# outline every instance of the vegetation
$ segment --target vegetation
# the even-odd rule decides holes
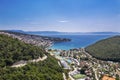
[[[94,57],[99,59],[106,60],[115,61],[119,62],[120,60],[120,36],[115,36],[113,37],[99,41],[94,44],[87,47],[86,46],[86,51]]]
[[[4,30],[0,30],[0,32],[3,32],[13,34],[20,36],[22,35],[31,37],[32,38],[36,39],[37,37],[37,40],[42,38],[44,40],[49,40],[55,42],[64,42],[71,41],[71,39],[66,38],[52,37],[47,36],[33,35],[28,33],[22,32],[17,32]]]
[[[62,72],[62,68],[58,65],[57,60],[52,57],[48,55],[48,59],[44,60],[46,61],[35,63],[30,63],[27,65],[23,67],[16,68],[8,67],[4,68],[0,68],[0,80],[63,80]]]
[[[3,67],[11,65],[16,62],[22,60],[26,60],[35,59],[39,57],[39,56],[42,57],[44,52],[45,51],[39,48],[40,47],[33,46],[29,44],[26,44],[16,39],[14,39],[5,35],[0,35],[0,67]]]
[[[77,74],[72,76],[76,79],[78,79],[82,78],[82,79],[86,77],[85,75],[81,74]]]
[[[25,43],[20,41],[16,39],[14,39],[5,35],[0,35],[0,80],[63,80],[62,72],[63,72],[62,68],[59,66],[57,60],[48,54],[42,49],[38,47],[30,45],[31,44],[25,44]],[[39,57],[40,55],[42,58],[43,54],[45,54],[49,57],[46,60],[37,62],[38,63],[29,63],[26,65],[22,67],[14,68],[9,66],[11,65],[17,61],[24,60],[34,59]]]

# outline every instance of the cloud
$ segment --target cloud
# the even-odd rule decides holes
[[[57,22],[65,23],[70,21],[65,20],[61,20]]]

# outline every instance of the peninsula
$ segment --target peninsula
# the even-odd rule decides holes
[[[23,33],[8,31],[2,31],[1,29],[0,34],[4,34],[14,38],[17,38],[19,40],[29,44],[33,44],[33,45],[41,47],[46,48],[50,47],[53,43],[58,42],[64,42],[71,41],[71,39],[64,38],[52,37],[44,36],[36,35],[32,35]]]

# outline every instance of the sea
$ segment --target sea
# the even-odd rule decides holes
[[[111,37],[116,35],[120,35],[120,34],[75,34],[77,35],[73,34],[68,35],[70,34],[45,34],[37,33],[33,33],[31,34],[38,35],[46,36],[53,37],[66,38],[71,39],[71,41],[65,42],[57,42],[53,44],[50,48],[51,49],[56,49],[67,50],[77,48],[84,48],[97,42],[98,41]],[[32,33],[27,33],[30,34]]]
[[[67,50],[75,48],[81,48],[86,47],[97,42],[97,41],[108,38],[113,36],[115,35],[48,35],[46,36],[56,37],[63,38],[67,38],[71,39],[71,41],[65,42],[58,42],[53,44],[50,48],[52,49],[56,49]]]

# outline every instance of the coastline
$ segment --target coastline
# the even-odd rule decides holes
[[[97,35],[99,36],[95,35],[50,35],[53,37],[67,38],[71,39],[71,41],[66,42],[54,43],[54,45],[50,48],[54,49],[58,49],[67,50],[75,48],[86,47],[90,45],[95,43],[96,42],[100,40],[105,39],[114,35]]]
[[[111,69],[109,68],[112,68],[113,71],[111,71],[113,74],[109,73],[110,76],[114,76],[112,77],[115,78],[115,75],[114,74],[118,74],[115,71],[115,70],[119,72],[118,73],[120,72],[119,68],[117,68],[113,69],[114,67],[115,66],[120,64],[118,63],[117,63],[109,61],[104,61],[97,59],[93,57],[88,53],[86,52],[84,48],[75,48],[67,50],[57,49],[50,49],[51,46],[55,46],[53,45],[55,44],[53,39],[50,40],[50,36],[48,39],[48,37],[43,39],[42,37],[27,35],[20,34],[18,35],[4,32],[0,32],[0,34],[8,35],[9,36],[16,39],[20,39],[19,40],[24,42],[30,44],[40,47],[41,47],[46,50],[46,52],[50,53],[50,55],[54,57],[59,61],[58,64],[61,67],[65,70],[68,70],[67,74],[65,74],[63,75],[64,79],[66,79],[70,78],[75,80],[76,79],[86,79],[90,80],[90,79],[95,78],[95,80],[98,80],[106,74],[106,71],[110,71]],[[20,67],[24,66],[29,62],[35,62],[42,61],[48,58],[47,57],[46,55],[41,58],[40,57],[37,59],[30,60],[26,61],[19,61],[19,62],[12,65],[12,67]],[[63,39],[58,38],[56,39],[55,37],[55,41],[60,42],[64,42],[62,43],[66,42],[66,38],[65,40]],[[86,66],[85,69],[85,70],[82,74],[81,70],[85,68],[83,67]],[[102,69],[102,68],[104,68],[103,72]],[[111,67],[112,65],[113,67]],[[99,75],[98,73],[99,71]],[[39,43],[41,44],[38,44]],[[70,77],[67,77],[68,76]],[[77,76],[79,77],[76,77]],[[92,75],[92,78],[91,77]]]
[[[46,49],[44,48],[49,48],[50,47],[56,42],[63,42],[72,41],[70,39],[66,38],[50,37],[46,36],[34,35],[27,34],[15,32],[7,31],[0,31],[0,34],[3,34],[8,36],[19,40],[25,43],[35,45],[33,46],[37,46]]]

